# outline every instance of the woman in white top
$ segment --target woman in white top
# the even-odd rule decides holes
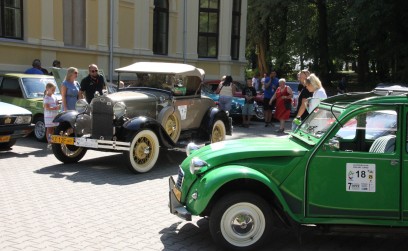
[[[313,94],[312,98],[326,99],[327,97],[327,95],[324,88],[323,87],[319,78],[314,74],[310,74],[310,75],[306,80],[306,88],[310,91],[308,92],[312,92]]]
[[[226,112],[227,112],[231,109],[232,97],[234,96],[236,89],[234,83],[233,85],[233,80],[231,76],[223,76],[220,83],[219,84],[216,93],[220,95],[219,96],[218,105],[220,109]]]

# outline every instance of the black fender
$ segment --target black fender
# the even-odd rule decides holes
[[[136,117],[129,120],[123,124],[123,127],[127,133],[132,132],[136,132],[144,129],[148,129],[154,131],[158,137],[159,141],[160,141],[160,145],[164,146],[167,148],[171,148],[175,146],[175,144],[165,131],[164,129],[159,122],[154,119],[147,117]]]
[[[208,137],[211,135],[212,131],[212,127],[216,120],[220,119],[224,122],[226,129],[226,134],[228,135],[232,135],[232,128],[231,121],[229,118],[227,113],[217,107],[211,107],[207,112],[202,121],[201,125]]]
[[[63,112],[57,115],[53,121],[56,122],[60,123],[67,122],[71,125],[71,127],[75,129],[76,132],[81,132],[81,134],[87,134],[91,133],[91,117],[87,114],[80,114],[76,111],[72,110],[64,112]]]

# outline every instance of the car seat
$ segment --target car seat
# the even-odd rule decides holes
[[[376,139],[371,146],[369,150],[370,153],[389,153],[394,152],[395,148],[396,135],[388,135],[387,136],[383,136]]]

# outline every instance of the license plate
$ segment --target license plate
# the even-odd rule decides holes
[[[85,147],[94,148],[98,148],[98,141],[94,139],[84,138],[76,138],[75,144],[76,146]]]
[[[52,143],[62,144],[69,145],[74,145],[74,139],[73,137],[69,137],[53,135],[51,137]]]
[[[170,177],[169,181],[170,181],[169,183],[170,189],[175,196],[178,202],[182,201],[181,200],[181,192],[175,185],[175,183],[173,177]]]
[[[0,136],[0,142],[9,142],[10,140],[10,136],[8,135],[6,136]]]

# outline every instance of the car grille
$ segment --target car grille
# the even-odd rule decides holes
[[[1,117],[0,120],[0,126],[8,125],[12,125],[14,124],[17,117],[15,116],[8,116],[6,117]]]
[[[92,138],[96,139],[100,139],[111,140],[113,136],[114,132],[113,119],[113,104],[111,100],[105,97],[100,97],[102,98],[97,98],[92,101],[92,123],[91,127],[92,133]]]
[[[181,189],[184,177],[184,174],[181,168],[182,167],[179,167],[177,180],[175,185],[177,185],[175,186]]]

